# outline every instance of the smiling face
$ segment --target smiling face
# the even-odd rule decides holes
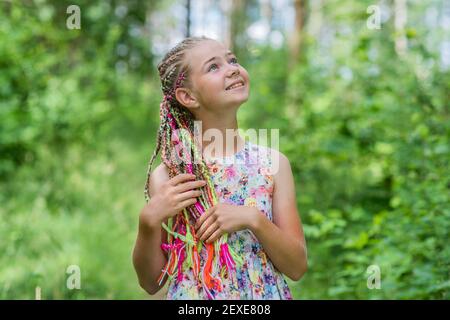
[[[204,108],[210,111],[216,111],[219,113],[225,109],[233,108],[237,108],[243,103],[248,100],[250,83],[247,71],[238,62],[236,56],[229,51],[225,46],[218,42],[213,40],[205,40],[188,51],[186,55],[186,62],[190,67],[190,75],[191,93],[196,101],[193,105],[197,107],[193,110],[194,114],[199,108]]]

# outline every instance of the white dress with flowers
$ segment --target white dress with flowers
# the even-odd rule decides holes
[[[235,205],[255,206],[263,214],[272,221],[273,176],[270,171],[271,163],[270,149],[247,141],[242,149],[231,157],[213,158],[206,162],[210,170],[215,189],[220,202]],[[283,276],[273,265],[263,250],[262,246],[250,230],[242,230],[229,234],[228,244],[243,260],[243,264],[236,272],[236,277],[234,281],[229,278],[223,280],[223,291],[211,292],[215,299],[292,299],[290,290]],[[167,299],[207,299],[205,292],[197,283],[191,271],[185,271],[181,281],[177,281],[176,277],[170,280],[168,290]],[[201,255],[201,266],[207,254],[204,246]]]

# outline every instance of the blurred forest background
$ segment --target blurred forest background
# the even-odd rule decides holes
[[[136,235],[138,214],[145,203],[143,191],[148,161],[153,151],[159,119],[160,85],[156,65],[164,52],[187,35],[205,35],[223,42],[233,49],[251,77],[251,96],[238,113],[240,128],[280,128],[280,149],[290,160],[296,182],[297,201],[308,244],[309,272],[298,282],[289,281],[295,299],[450,299],[450,168],[450,2],[442,0],[327,0],[194,0],[190,1],[60,0],[0,1],[0,299],[34,299],[36,286],[40,288],[42,299],[145,299],[150,297],[139,287],[130,259]],[[81,30],[66,28],[67,6],[77,4],[81,10]],[[69,265],[79,265],[81,272],[81,289],[69,290],[66,286]],[[366,269],[375,264],[381,269],[381,289],[368,289]]]

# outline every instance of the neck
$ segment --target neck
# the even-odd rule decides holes
[[[206,148],[209,151],[210,155],[214,157],[231,156],[242,149],[245,141],[238,133],[238,125],[236,113],[228,113],[228,115],[222,114],[218,115],[210,114],[205,114],[197,118],[197,121],[201,121],[202,131],[202,149],[204,152]],[[227,140],[227,130],[229,138]],[[209,133],[206,132],[211,129]],[[217,141],[217,135],[219,136]]]

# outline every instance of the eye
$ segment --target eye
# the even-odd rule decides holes
[[[210,65],[209,69],[208,67],[208,72],[211,71],[212,67],[215,67],[213,66],[217,67],[217,64],[213,63],[215,64]]]
[[[209,72],[214,68],[218,68],[218,65],[215,63],[214,63],[210,65],[208,69],[208,73]],[[237,58],[234,57],[230,59],[230,63],[233,64],[238,64],[238,62]]]
[[[233,63],[238,64],[238,62],[237,58],[231,58],[230,61],[230,63]]]

